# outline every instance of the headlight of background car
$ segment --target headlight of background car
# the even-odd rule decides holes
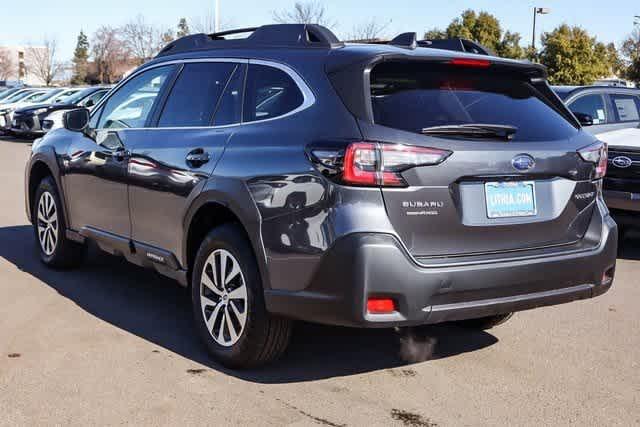
[[[63,115],[68,110],[58,110],[51,113],[44,118],[43,129],[47,131],[63,127]]]
[[[39,115],[47,112],[48,110],[48,108],[41,108],[34,110],[31,112],[35,115]]]

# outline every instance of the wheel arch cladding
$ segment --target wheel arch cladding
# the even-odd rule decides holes
[[[53,178],[57,186],[57,181],[54,176],[53,172],[49,166],[42,160],[38,160],[33,163],[30,170],[28,185],[28,197],[27,204],[28,204],[30,220],[33,213],[33,206],[35,202],[35,194],[37,190],[38,186],[43,179],[49,176]]]

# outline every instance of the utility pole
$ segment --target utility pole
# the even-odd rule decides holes
[[[214,9],[214,15],[215,13],[214,20],[214,32],[216,33],[220,32],[220,9],[219,0],[214,0],[215,4]]]

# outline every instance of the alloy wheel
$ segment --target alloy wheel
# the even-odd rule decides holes
[[[230,252],[223,249],[218,249],[211,253],[206,262],[201,276],[200,297],[202,311],[207,329],[214,340],[220,345],[227,347],[234,345],[241,337],[245,327],[247,318],[248,303],[246,283],[238,261]]]
[[[44,192],[41,196],[38,204],[37,217],[37,226],[39,242],[42,249],[46,256],[50,256],[54,253],[58,240],[58,224],[59,226],[57,208],[52,194],[48,192]]]

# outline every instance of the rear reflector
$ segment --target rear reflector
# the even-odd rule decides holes
[[[578,153],[583,160],[587,162],[593,163],[596,165],[593,179],[598,179],[602,178],[606,175],[608,164],[608,148],[606,143],[600,142],[578,150]]]
[[[456,58],[449,61],[450,66],[451,65],[470,68],[487,68],[491,66],[491,62],[487,60],[478,59],[460,58]]]
[[[388,298],[369,298],[367,302],[367,309],[368,313],[373,314],[389,314],[395,312],[395,304],[393,300]]]

